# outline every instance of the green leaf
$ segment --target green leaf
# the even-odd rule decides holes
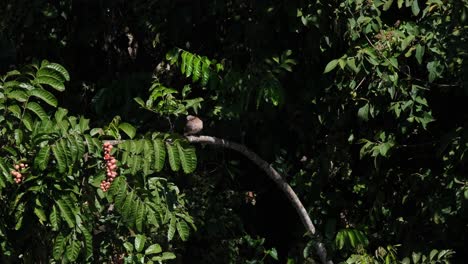
[[[383,11],[387,11],[391,6],[393,2],[393,0],[386,0],[386,1],[383,6]]]
[[[166,260],[175,259],[176,257],[176,255],[174,253],[170,252],[163,252],[161,256],[158,256],[152,257],[152,260],[157,261],[162,261]]]
[[[177,231],[179,235],[182,240],[183,241],[187,241],[187,240],[189,236],[189,227],[185,221],[180,219],[180,220],[177,221]]]
[[[7,97],[13,99],[17,100],[19,102],[25,102],[27,101],[29,97],[27,93],[21,90],[14,90],[8,93],[7,92]]]
[[[59,226],[59,220],[56,207],[57,206],[53,205],[52,208],[49,218],[52,228],[53,231],[57,231]]]
[[[137,101],[137,105],[138,103],[141,107],[146,108],[146,104],[145,103],[141,98],[137,97],[135,98],[134,99],[136,103]]]
[[[419,14],[420,10],[419,3],[418,5],[418,0],[413,0],[413,2],[411,8],[413,15],[416,16]]]
[[[167,236],[169,242],[170,241],[173,239],[176,229],[176,217],[173,215],[171,215],[170,223],[169,224]]]
[[[278,260],[278,254],[276,249],[274,248],[272,248],[272,249],[268,251],[268,253],[273,259]]]
[[[163,141],[160,139],[156,139],[154,140],[153,140],[154,160],[154,169],[158,172],[162,170],[164,166],[166,156],[166,152]]]
[[[134,197],[135,193],[132,191],[128,194],[127,195],[125,201],[120,210],[124,219],[127,223],[134,223],[135,221],[131,214],[134,206]]]
[[[357,241],[355,232],[352,231],[354,230],[347,230],[346,234],[348,239],[350,243],[350,245],[352,248],[356,248],[357,244]]]
[[[142,232],[143,226],[144,217],[146,214],[146,207],[144,203],[138,202],[137,205],[138,205],[136,211],[136,227],[137,231]]]
[[[339,61],[338,59],[335,59],[331,61],[326,65],[324,72],[325,73],[327,73],[333,70],[337,65]]]
[[[62,121],[64,117],[68,114],[68,110],[63,108],[61,108],[59,107],[55,113],[55,120],[58,122]]]
[[[55,96],[51,93],[41,88],[37,88],[30,91],[29,92],[30,95],[38,98],[42,100],[46,103],[54,107],[57,107],[57,100]]]
[[[35,167],[42,171],[44,171],[47,167],[49,161],[50,153],[50,147],[48,144],[40,149],[35,158],[34,163]]]
[[[36,82],[40,84],[45,84],[50,86],[58,91],[64,91],[65,89],[64,83],[52,77],[47,76],[44,76],[36,78]]]
[[[177,148],[180,160],[184,173],[188,174],[189,173],[193,172],[196,168],[197,162],[197,158],[195,153],[195,149],[196,148],[191,145],[185,144],[183,148],[179,140],[175,144]]]
[[[35,215],[37,216],[41,224],[45,224],[43,223],[47,221],[47,218],[43,209],[39,207],[35,207],[34,210]]]
[[[63,259],[63,255],[65,248],[65,241],[66,243],[65,237],[61,234],[63,233],[59,233],[55,239],[53,247],[53,256],[55,260],[61,260]]]
[[[28,102],[27,106],[25,107],[35,113],[41,120],[45,120],[48,119],[48,116],[44,110],[38,103],[34,102]]]
[[[418,253],[414,252],[413,251],[412,256],[413,263],[418,263],[421,258],[421,253]]]
[[[425,47],[419,44],[417,44],[416,47],[416,51],[415,56],[419,64],[422,64],[424,52],[425,52]]]
[[[14,116],[18,118],[19,120],[21,117],[21,112],[22,114],[21,108],[17,105],[12,105],[7,108],[13,115]]]
[[[73,228],[75,225],[75,218],[72,212],[71,208],[69,208],[67,202],[63,199],[59,199],[61,200],[56,201],[56,203],[58,206],[61,213],[61,215],[63,218],[67,223],[70,228]]]
[[[348,58],[346,62],[348,67],[356,73],[360,72],[359,71],[359,68],[357,68],[355,62],[355,58]]]
[[[358,116],[361,120],[368,121],[369,119],[369,105],[367,102],[365,105],[360,108],[359,108],[358,112]]]
[[[440,62],[441,61],[432,61],[427,64],[427,69],[429,73],[429,81],[431,82],[440,77],[443,71],[443,68]]]
[[[22,117],[21,120],[23,124],[27,130],[32,131],[33,125],[33,123],[31,115],[27,112],[25,112]]]
[[[186,51],[183,51],[181,55],[181,64],[180,69],[181,67],[181,73],[184,74],[186,70],[186,58],[188,54]]]
[[[191,54],[187,52],[185,66],[186,66],[185,73],[185,74],[187,78],[191,76],[193,69],[193,60],[196,55],[192,54]]]
[[[132,124],[126,123],[122,123],[119,125],[119,129],[120,129],[127,134],[127,136],[131,139],[133,139],[136,133],[136,128],[131,125]]]
[[[390,148],[394,145],[390,142],[386,142],[384,143],[379,145],[379,151],[381,156],[386,157],[387,157],[387,153],[389,149],[392,149]]]
[[[208,83],[210,76],[210,63],[211,63],[207,58],[203,58],[202,65],[201,73],[202,75],[201,85],[204,86],[206,86]]]
[[[85,227],[81,227],[83,228],[80,228],[83,236],[84,237],[85,253],[85,259],[88,260],[92,257],[93,253],[93,237],[90,231],[88,231]]]
[[[70,242],[69,247],[68,245],[66,253],[68,260],[69,260],[73,262],[77,259],[80,252],[80,242],[72,239]]]
[[[339,231],[336,236],[335,241],[336,246],[337,246],[339,250],[343,249],[345,243],[345,239],[344,234],[343,232]]]
[[[48,63],[48,64],[44,66],[49,69],[52,69],[60,73],[64,79],[65,81],[69,81],[70,79],[69,73],[68,72],[64,67],[59,64],[55,63]]]
[[[134,245],[135,245],[135,249],[137,252],[141,252],[144,248],[144,247],[146,240],[146,236],[139,234],[140,235],[136,235]]]
[[[58,145],[58,141],[57,144],[51,146],[55,159],[57,162],[58,169],[60,173],[64,173],[66,170],[66,162],[65,155],[61,149]]]
[[[23,139],[23,134],[22,130],[18,129],[15,129],[14,132],[14,137],[17,145],[21,144]]]
[[[150,245],[145,251],[145,255],[157,254],[162,252],[162,249],[160,245],[158,244],[152,244],[154,245]]]
[[[179,153],[176,147],[173,144],[176,142],[172,143],[166,142],[166,146],[167,150],[169,163],[172,170],[175,171],[179,171],[180,169],[180,160]]]
[[[398,8],[402,8],[404,0],[398,0],[397,3]]]
[[[201,58],[199,56],[195,56],[194,60],[193,61],[193,71],[192,80],[193,82],[197,82],[200,79],[201,75]]]

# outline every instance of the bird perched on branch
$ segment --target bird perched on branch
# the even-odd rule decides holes
[[[195,116],[189,115],[186,117],[187,121],[184,131],[184,136],[193,135],[199,133],[203,128],[203,121],[199,118]]]

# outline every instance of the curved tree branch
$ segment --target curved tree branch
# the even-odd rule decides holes
[[[186,136],[187,140],[192,143],[198,143],[214,145],[235,150],[241,153],[262,169],[276,184],[284,193],[290,201],[296,210],[304,226],[310,235],[317,239],[315,247],[316,248],[316,252],[323,264],[333,264],[332,260],[327,260],[327,253],[325,247],[316,231],[315,227],[310,218],[306,210],[297,195],[291,187],[273,167],[255,153],[248,149],[246,146],[215,137],[207,136]]]

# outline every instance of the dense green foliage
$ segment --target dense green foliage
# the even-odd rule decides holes
[[[335,263],[466,263],[468,208],[467,156],[468,144],[468,38],[468,0],[420,0],[202,1],[168,0],[30,1],[6,0],[0,9],[0,153],[0,255],[2,263],[96,262],[116,263],[124,259],[126,263],[166,262],[173,263],[313,263],[318,260],[313,250],[315,238],[306,237],[299,220],[288,201],[258,168],[231,151],[191,145],[181,135],[186,114],[198,114],[205,121],[204,133],[244,143],[284,175],[306,207]],[[104,140],[125,140],[113,148],[119,174],[106,193],[98,187],[105,178],[102,144]],[[254,191],[256,203],[247,202],[245,192]],[[13,179],[17,171],[22,175],[19,184]],[[21,163],[29,166],[16,168]]]

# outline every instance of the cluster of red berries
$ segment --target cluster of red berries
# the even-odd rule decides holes
[[[111,184],[117,175],[117,161],[110,153],[113,147],[113,145],[107,142],[103,144],[104,156],[104,160],[106,163],[106,180],[103,180],[100,185],[100,188],[105,192],[110,188]]]
[[[28,164],[20,163],[21,164],[17,164],[14,166],[14,170],[11,170],[11,174],[13,175],[14,179],[14,181],[18,184],[19,184],[23,181],[25,177],[24,176],[21,172],[25,173],[24,172],[25,169],[28,168]]]

